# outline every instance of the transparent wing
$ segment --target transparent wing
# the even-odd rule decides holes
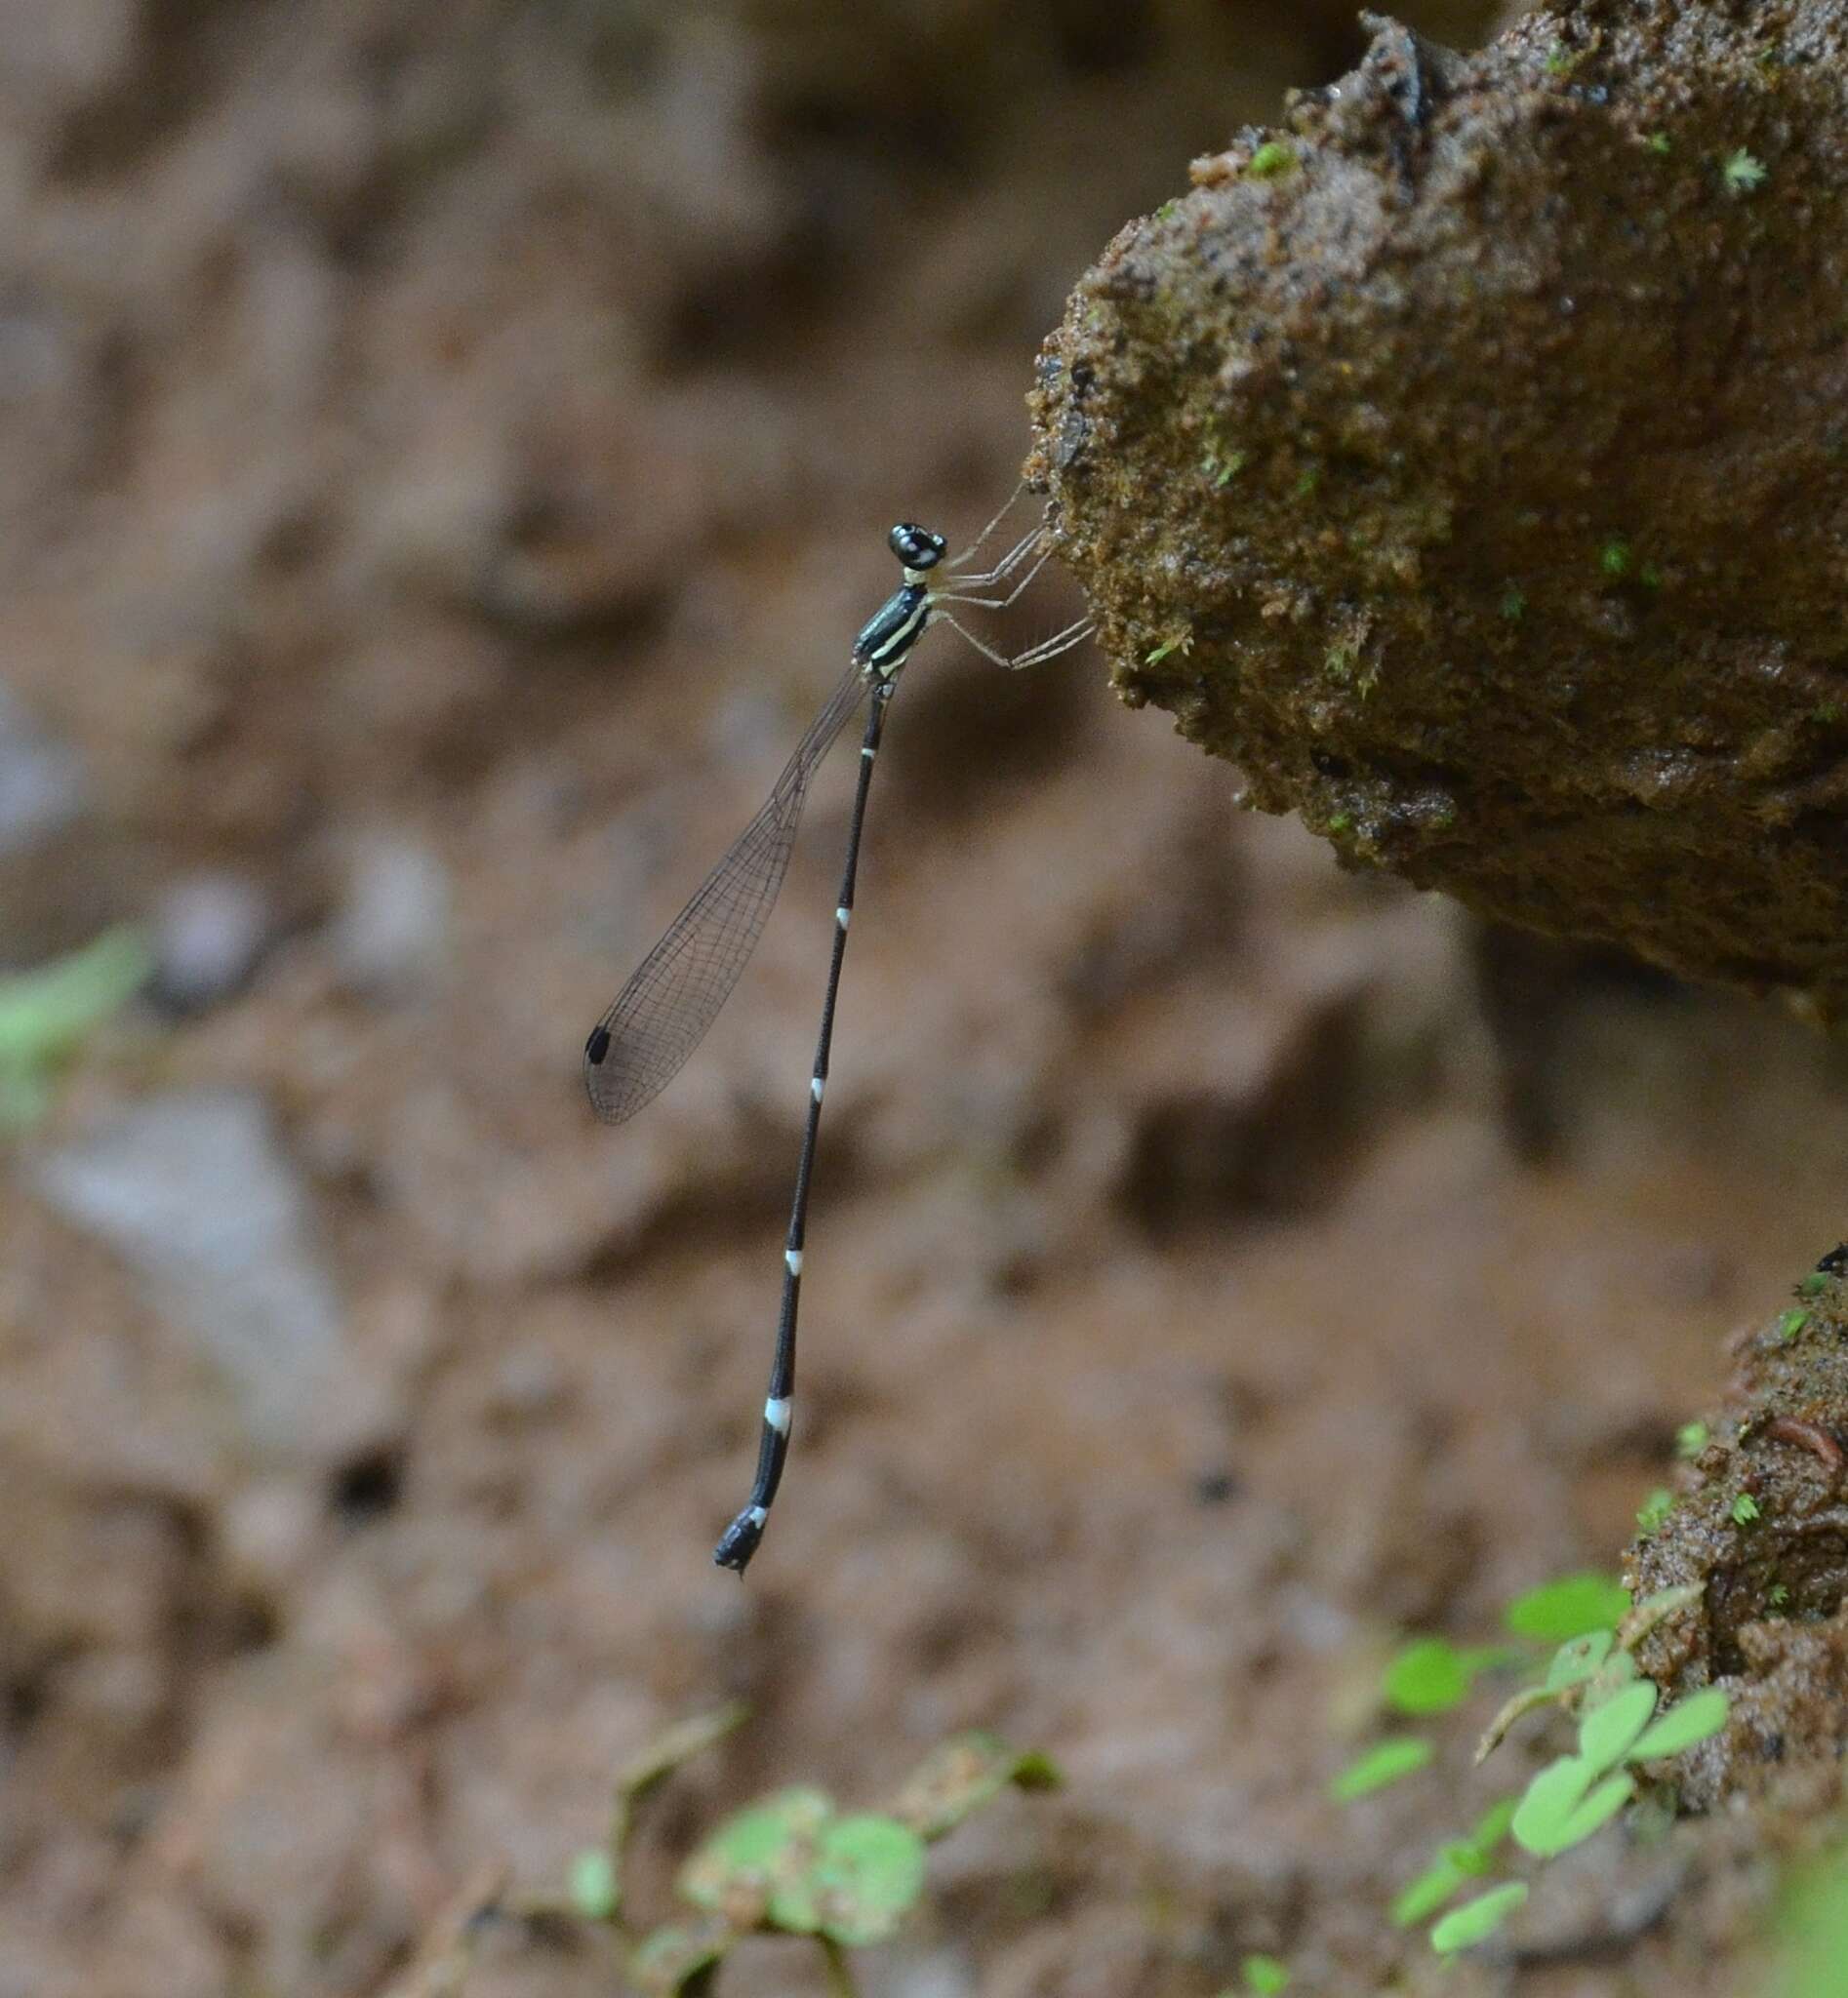
[[[664,1089],[698,1047],[737,983],[762,934],[783,884],[810,779],[840,731],[862,702],[869,685],[865,669],[855,663],[804,735],[761,808],[633,974],[592,1031],[585,1047],[584,1078],[591,1104],[603,1120],[621,1124]]]

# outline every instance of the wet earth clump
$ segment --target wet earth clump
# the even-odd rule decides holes
[[[1840,1802],[1841,1758],[1848,1743],[1848,1244],[1828,1254],[1796,1287],[1796,1301],[1737,1340],[1738,1368],[1720,1418],[1683,1433],[1696,1453],[1687,1473],[1688,1490],[1656,1530],[1643,1535],[1632,1549],[1627,1579],[1638,1601],[1662,1589],[1698,1586],[1700,1601],[1651,1633],[1637,1653],[1643,1668],[1674,1696],[1718,1683],[1729,1695],[1726,1732],[1689,1753],[1679,1770],[1683,1802],[1702,1808],[1739,1792],[1813,1813]]]
[[[1680,974],[1794,993],[1824,1019],[1848,1013],[1848,648],[1838,602],[1848,526],[1844,105],[1848,15],[1832,0],[1771,8],[1594,4],[1535,12],[1481,54],[1457,57],[1380,18],[1361,65],[1338,84],[1294,96],[1284,124],[1194,163],[1193,189],[1124,229],[1079,285],[1041,358],[1032,474],[1050,490],[1064,556],[1085,583],[1125,697],[1168,707],[1185,736],[1245,768],[1253,805],[1300,814],[1344,852],[1525,927],[1620,944]]]

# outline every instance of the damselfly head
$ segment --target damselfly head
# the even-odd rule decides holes
[[[913,523],[898,523],[889,533],[889,546],[904,567],[914,571],[925,571],[937,565],[946,552],[946,542],[943,536]]]

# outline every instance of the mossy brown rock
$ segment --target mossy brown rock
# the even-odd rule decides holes
[[[1678,972],[1801,994],[1825,1019],[1848,1014],[1848,16],[1823,2],[1772,7],[1597,4],[1536,14],[1484,53],[1457,58],[1382,20],[1362,66],[1337,86],[1294,100],[1285,128],[1195,164],[1194,190],[1124,230],[1080,284],[1042,358],[1031,475],[1049,490],[1061,553],[1084,581],[1126,696],[1169,707],[1186,736],[1244,766],[1256,806],[1295,811],[1346,850],[1518,924],[1620,943]]]
[[[1684,1479],[1686,1490],[1659,1525],[1643,1534],[1629,1551],[1625,1578],[1638,1601],[1665,1589],[1697,1587],[1699,1601],[1650,1633],[1636,1654],[1644,1670],[1675,1698],[1714,1682],[1727,1689],[1730,1710],[1726,1732],[1689,1753],[1675,1769],[1685,1800],[1703,1806],[1739,1791],[1792,1801],[1791,1782],[1810,1785],[1809,1809],[1828,1808],[1839,1800],[1844,1749],[1848,1749],[1848,1245],[1843,1245],[1798,1285],[1797,1300],[1737,1342],[1738,1369],[1726,1404]]]

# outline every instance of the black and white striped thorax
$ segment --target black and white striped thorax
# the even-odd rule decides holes
[[[895,674],[930,619],[930,593],[924,582],[905,582],[886,602],[856,637],[852,656],[872,674],[889,679]]]
[[[853,647],[853,659],[868,670],[868,676],[891,680],[930,621],[933,599],[925,577],[942,559],[947,544],[943,537],[914,523],[900,523],[889,532],[889,545],[903,565],[903,583],[859,632]]]

